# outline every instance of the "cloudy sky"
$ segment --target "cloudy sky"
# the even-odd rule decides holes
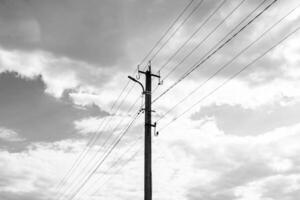
[[[0,200],[46,200],[143,199],[143,112],[133,121],[142,104],[141,88],[128,81],[127,75],[136,76],[135,70],[139,64],[142,70],[150,59],[153,73],[160,73],[164,84],[157,86],[158,80],[153,78],[153,110],[153,122],[157,121],[158,137],[153,137],[153,199],[162,200],[297,200],[300,195],[300,12],[299,1],[266,0],[105,0],[0,0]],[[106,154],[121,135],[124,135],[114,150],[101,162]],[[223,44],[222,48],[211,54],[216,49]],[[144,81],[142,74],[139,81]],[[150,55],[143,60],[149,51]],[[190,71],[186,77],[182,75]],[[155,49],[150,51],[156,43]]]

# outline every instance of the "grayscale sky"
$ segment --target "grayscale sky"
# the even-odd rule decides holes
[[[127,200],[143,198],[143,113],[141,113],[117,146],[102,164],[96,168],[97,164],[116,140],[124,131],[142,105],[141,89],[132,82],[126,87],[129,75],[136,76],[135,70],[140,63],[140,70],[147,66],[147,61],[157,52],[151,61],[153,73],[159,72],[164,82],[157,88],[158,80],[153,78],[153,99],[160,97],[153,104],[153,122],[157,121],[158,137],[153,137],[153,200],[298,200],[300,195],[300,8],[298,0],[278,0],[270,7],[182,80],[176,84],[183,74],[202,60],[218,45],[225,41],[270,4],[273,0],[73,0],[0,0],[0,200],[7,200]],[[161,37],[183,9],[190,4],[186,11],[145,61],[140,62]],[[88,149],[77,166],[73,163]],[[246,66],[245,70],[232,77]],[[142,74],[139,81],[144,81]]]

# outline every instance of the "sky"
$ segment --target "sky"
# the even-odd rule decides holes
[[[269,7],[273,0],[154,0],[150,1],[142,0],[0,0],[0,200],[92,200],[97,199],[122,200],[143,199],[143,159],[144,113],[139,111],[143,106],[143,97],[141,89],[136,83],[128,81],[127,76],[139,77],[136,71],[138,64],[140,70],[146,69],[151,59],[152,72],[161,76],[161,80],[152,77],[153,90],[152,121],[157,123],[158,136],[153,136],[153,199],[160,200],[298,200],[300,193],[300,35],[300,8],[298,0],[278,0]],[[141,73],[138,81],[145,82]],[[222,43],[226,44],[211,54]],[[111,149],[117,140],[116,148]],[[268,8],[260,15],[264,8]]]

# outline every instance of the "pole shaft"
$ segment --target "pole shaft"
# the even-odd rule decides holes
[[[152,200],[152,173],[151,164],[152,166],[151,159],[152,161],[151,154],[152,149],[151,142],[151,111],[152,113],[151,106],[151,94],[152,90],[151,81],[151,66],[149,66],[149,68],[146,72],[145,76],[146,74],[145,82],[146,80],[145,101],[145,150],[144,175],[144,199],[147,200]]]

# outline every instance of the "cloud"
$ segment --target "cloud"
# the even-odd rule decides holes
[[[45,86],[40,77],[36,77],[35,79],[25,79],[19,76],[15,73],[4,73],[0,75],[0,93],[1,91],[0,108],[2,111],[0,115],[0,122],[1,126],[10,129],[15,130],[20,138],[25,139],[15,144],[1,141],[1,145],[5,146],[11,150],[20,150],[32,142],[41,141],[51,142],[79,136],[76,131],[73,125],[73,121],[86,117],[96,116],[99,117],[104,116],[107,114],[94,105],[84,107],[76,106],[71,101],[66,98],[58,99],[44,93]],[[4,134],[12,139],[18,136],[13,132],[9,132],[2,130],[2,137]]]
[[[201,108],[191,116],[192,120],[197,120],[209,117],[215,119],[218,127],[222,130],[227,134],[242,135],[240,134],[253,135],[257,135],[274,129],[275,128],[279,127],[292,125],[298,123],[299,113],[299,103],[288,103],[290,102],[285,103],[284,98],[278,103],[263,105],[253,109],[242,108],[240,105],[234,105],[232,106],[224,104],[225,105],[213,105]],[[239,123],[236,123],[236,119],[239,119]],[[279,104],[282,102],[282,105]]]
[[[56,97],[61,97],[66,90],[76,89],[76,88],[81,86],[85,87],[89,86],[92,87],[101,86],[107,79],[104,71],[100,69],[96,69],[92,66],[88,65],[84,63],[73,61],[66,58],[59,58],[55,57],[50,54],[43,52],[35,52],[13,51],[9,51],[2,49],[0,51],[0,72],[11,71],[16,72],[22,76],[31,79],[37,76],[41,76],[46,86],[45,91],[46,92]],[[101,79],[97,78],[102,75]]]
[[[296,199],[299,194],[300,185],[299,184],[299,175],[294,174],[296,175],[283,176],[281,175],[273,176],[257,181],[252,182],[244,186],[239,187],[235,191],[236,195],[240,198],[237,199],[247,200],[245,199],[255,199],[268,198],[276,200],[282,199],[285,200],[292,199]]]
[[[1,172],[0,189],[1,193],[0,197],[6,199],[13,199],[17,200],[24,199],[33,199],[40,200],[49,199],[49,197],[54,198],[52,191],[55,185],[63,175],[69,168],[78,152],[82,149],[84,143],[76,141],[67,140],[51,144],[43,143],[36,143],[30,146],[26,151],[15,153],[11,153],[4,150],[0,151],[0,164]]]
[[[204,120],[202,124],[185,118],[160,134],[158,138],[153,138],[153,175],[155,196],[159,199],[165,199],[173,189],[177,190],[171,194],[174,198],[178,196],[185,200],[204,198],[215,200],[222,198],[238,199],[251,197],[251,191],[255,191],[260,198],[273,194],[273,197],[287,196],[294,197],[297,193],[297,178],[291,178],[299,172],[299,135],[300,128],[299,124],[275,129],[256,136],[238,136],[225,134],[218,128],[214,119]],[[1,170],[3,186],[1,194],[11,193],[12,198],[16,198],[24,193],[17,188],[24,188],[23,184],[27,185],[26,191],[37,192],[49,197],[54,190],[54,183],[59,182],[59,178],[64,175],[83,148],[84,143],[74,140],[65,140],[60,142],[50,143],[37,143],[28,148],[27,152],[14,153],[2,152],[0,158],[7,165],[16,167],[12,168],[2,166],[7,170]],[[142,133],[139,126],[132,130],[128,136],[131,140],[124,140],[121,145],[101,167],[79,194],[78,198],[93,198],[103,197],[116,200],[120,195],[124,198],[141,197],[142,193],[143,162],[142,152],[139,152],[138,144],[142,145],[142,141],[138,140],[136,144],[131,144],[136,141],[132,139]],[[118,165],[114,168],[110,168],[116,159],[126,151],[122,161],[126,162],[136,150],[139,154],[120,172],[114,171],[123,165]],[[282,179],[287,180],[284,185],[285,189],[276,193],[267,187],[281,183]],[[104,149],[100,147],[94,147],[86,159],[91,160],[93,155],[98,148],[102,149],[95,161],[101,158]],[[19,175],[30,169],[26,176],[11,177],[7,174]],[[283,177],[279,180],[266,183],[273,177]],[[93,193],[104,183],[106,184],[95,194]],[[86,165],[92,163],[84,162],[80,169]],[[114,193],[116,189],[120,189],[120,193]],[[84,176],[85,172],[77,173]],[[109,182],[104,181],[109,178]],[[71,184],[73,179],[67,185]]]
[[[3,141],[14,142],[23,141],[24,139],[25,138],[21,138],[18,133],[12,130],[2,127],[0,127],[0,139],[5,140]]]
[[[4,199],[15,200],[21,200],[19,199],[26,200],[46,200],[47,198],[46,196],[42,196],[39,192],[26,192],[17,194],[12,192],[1,192],[0,197]]]
[[[297,1],[292,1],[290,5],[280,2],[257,19],[252,25],[247,28],[220,51],[209,59],[196,70],[193,73],[189,78],[199,82],[199,77],[205,78],[209,76],[219,69],[224,64],[228,62],[234,56],[256,38],[264,31],[288,12],[297,5]],[[287,71],[294,71],[294,67],[298,65],[294,62],[292,65],[292,60],[296,61],[299,47],[297,44],[299,32],[284,43],[288,45],[280,45],[277,50],[266,55],[263,60],[256,63],[246,72],[236,78],[254,84],[264,84],[275,79],[287,78]],[[233,73],[263,52],[290,31],[294,29],[298,20],[296,9],[292,14],[283,21],[248,50],[238,57],[234,62],[229,65],[227,69],[218,74],[217,77],[223,78]],[[182,63],[169,79],[178,79],[179,75],[195,64],[200,62],[199,59],[218,41],[237,24],[249,12],[259,3],[250,1],[241,8],[242,12],[237,12],[226,21],[225,25],[221,26],[215,33],[198,48],[189,59]],[[167,75],[169,70],[182,60],[181,59],[198,44],[224,17],[220,14],[208,23],[204,30],[201,31],[198,37],[185,48],[181,52],[162,72],[162,76]],[[193,24],[190,32],[183,34],[178,40],[184,42],[186,35],[190,35],[198,27]],[[221,10],[227,13],[235,5],[231,5]],[[286,59],[294,54],[293,59]],[[171,82],[174,80],[166,80]],[[167,60],[165,58],[161,60]]]
[[[296,159],[300,149],[297,146],[297,141],[299,137],[299,124],[291,126],[278,128],[257,136],[236,136],[223,134],[219,131],[217,135],[214,126],[208,125],[215,122],[209,121],[204,127],[198,128],[189,126],[181,125],[174,125],[164,132],[166,138],[172,134],[172,139],[166,140],[167,144],[172,145],[165,148],[178,159],[172,164],[170,158],[166,157],[168,163],[172,166],[179,165],[180,160],[184,163],[193,163],[191,168],[181,171],[181,177],[188,181],[187,185],[176,186],[186,188],[188,199],[197,199],[201,198],[214,199],[226,198],[231,199],[244,199],[235,192],[238,188],[248,184],[275,176],[280,176],[286,179],[299,173],[299,168],[297,167],[298,159]],[[245,200],[251,197],[263,200],[263,195],[268,186],[266,184],[253,191],[256,196],[251,196],[251,188],[246,188],[250,193],[244,196]],[[272,198],[276,199],[281,196],[294,197],[294,191],[285,192],[281,191],[277,194],[270,191],[270,194],[273,194]],[[210,170],[205,173],[208,177],[206,178],[195,176],[204,170]],[[291,184],[284,184],[287,189]],[[187,152],[183,154],[179,154],[179,152]]]
[[[132,57],[137,58],[135,54],[127,52],[137,48],[150,49],[150,46],[161,33],[179,11],[186,1],[173,3],[169,1],[114,1],[114,2],[107,0],[103,1],[89,0],[88,2],[63,0],[64,1],[38,1],[34,0],[13,2],[4,0],[0,3],[1,13],[0,17],[2,24],[5,28],[0,30],[0,43],[11,49],[37,49],[47,51],[59,56],[64,56],[72,59],[85,61],[89,63],[97,63],[103,66],[110,66],[130,61]],[[141,58],[145,51],[139,52],[135,50],[136,53]],[[150,42],[145,44],[145,38]],[[146,34],[151,31],[152,34]]]

